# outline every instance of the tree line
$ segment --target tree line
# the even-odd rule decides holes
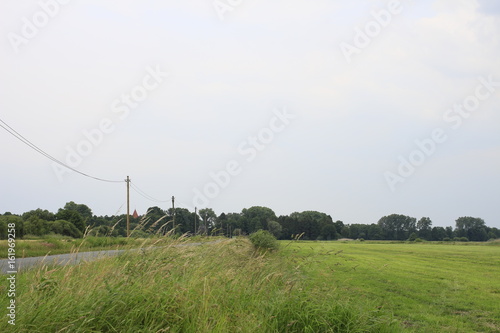
[[[458,240],[483,241],[500,238],[500,229],[486,226],[484,219],[473,217],[460,217],[455,220],[455,227],[432,226],[432,221],[429,217],[416,218],[399,214],[393,214],[380,218],[377,223],[367,224],[347,224],[339,220],[335,221],[327,214],[315,211],[296,212],[283,216],[277,216],[271,208],[256,206],[244,209],[239,213],[222,213],[218,215],[210,208],[200,209],[197,213],[191,212],[187,208],[163,209],[156,206],[148,208],[146,215],[130,217],[131,237],[147,237],[151,235],[171,233],[197,235],[217,235],[231,237],[237,235],[248,235],[260,230],[268,230],[279,239],[294,239],[298,237],[305,240],[334,240],[342,238],[372,240],[418,240],[437,241]],[[7,224],[16,223],[16,237],[21,238],[27,235],[40,236],[56,234],[78,238],[88,235],[99,236],[126,236],[126,215],[96,216],[88,206],[71,201],[67,203],[55,213],[40,209],[32,210],[17,216],[8,212],[0,216],[0,239],[7,239]]]

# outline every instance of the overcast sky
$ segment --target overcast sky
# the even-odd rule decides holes
[[[177,206],[189,209],[211,207],[217,214],[235,212],[257,205],[269,207],[279,215],[308,210],[318,210],[346,223],[376,223],[380,217],[394,213],[431,218],[435,226],[453,226],[459,216],[482,217],[488,226],[500,226],[500,2],[492,0],[460,1],[454,0],[432,1],[235,0],[143,1],[68,0],[12,1],[0,2],[0,119],[53,157],[88,175],[121,183],[101,182],[61,168],[0,128],[0,212],[20,213],[38,208],[55,212],[68,201],[87,204],[96,215],[112,215],[126,211],[126,175],[132,179],[131,209],[143,214],[150,206],[170,207],[173,195]],[[139,189],[162,203],[147,199],[135,189]]]

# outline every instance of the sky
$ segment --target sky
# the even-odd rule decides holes
[[[97,216],[126,213],[126,176],[131,178],[130,208],[143,215],[152,205],[168,209],[174,195],[176,208],[212,208],[217,214],[235,212],[254,206],[266,206],[280,215],[309,210],[321,211],[345,223],[376,223],[381,217],[395,213],[419,218],[430,217],[434,226],[454,226],[458,216],[482,217],[488,226],[500,227],[500,2],[492,0],[353,1],[313,0],[204,0],[172,1],[41,0],[0,2],[0,125],[9,126],[53,158],[93,178],[71,171],[43,156],[0,127],[0,212],[20,213],[39,208],[55,212],[69,201],[88,205]]]

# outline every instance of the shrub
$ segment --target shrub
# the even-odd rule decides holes
[[[459,242],[467,242],[469,241],[467,237],[456,237],[452,240]]]
[[[256,249],[273,250],[277,250],[279,246],[279,244],[277,240],[269,231],[264,230],[260,230],[256,232],[251,234],[249,238],[252,243]]]
[[[409,236],[408,241],[416,241],[416,240],[418,237],[416,233],[414,232]]]

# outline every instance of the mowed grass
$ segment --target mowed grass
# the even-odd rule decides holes
[[[401,243],[339,242],[298,242],[286,243],[286,251],[302,269],[309,278],[308,288],[334,289],[339,297],[346,299],[352,304],[375,303],[377,307],[391,312],[407,332],[500,332],[500,247],[500,243],[464,244]]]
[[[128,252],[122,256],[66,267],[44,267],[18,274],[16,297],[16,326],[9,326],[6,316],[0,323],[0,332],[227,332],[401,332],[399,324],[395,322],[389,312],[371,305],[350,303],[339,295],[333,287],[327,289],[310,283],[309,276],[300,265],[296,265],[288,250],[269,253],[257,252],[247,239],[234,239],[193,246],[182,240],[171,242],[168,246]],[[5,284],[0,285],[0,308],[6,309],[8,301]]]

